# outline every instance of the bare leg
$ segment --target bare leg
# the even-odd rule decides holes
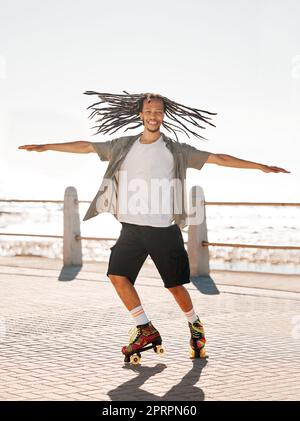
[[[181,285],[175,287],[169,288],[169,290],[173,295],[178,305],[179,305],[183,312],[189,312],[193,307],[192,301],[189,293],[185,287]]]
[[[130,311],[139,306],[141,306],[141,302],[139,297],[135,288],[132,284],[127,277],[123,276],[113,275],[108,275],[119,296],[126,307],[128,311]]]
[[[198,320],[197,325],[189,323],[189,327],[191,335],[190,344],[190,358],[194,359],[195,358],[205,358],[205,335],[203,326]],[[182,311],[186,313],[190,311],[193,307],[192,301],[189,293],[184,286],[177,286],[172,288],[168,288],[173,295],[176,301],[182,310]]]

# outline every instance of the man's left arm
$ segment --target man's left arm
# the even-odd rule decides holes
[[[221,166],[237,168],[252,169],[257,169],[267,173],[271,172],[278,173],[282,172],[285,173],[289,173],[291,172],[276,166],[271,166],[259,163],[241,159],[235,157],[230,155],[224,154],[218,154],[210,153],[205,163],[211,163],[216,164]]]

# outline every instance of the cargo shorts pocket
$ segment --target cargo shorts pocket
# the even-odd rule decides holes
[[[171,259],[172,271],[176,280],[179,281],[185,280],[189,279],[190,275],[190,270],[188,256],[187,251],[184,249],[180,249],[176,250],[172,250],[171,253]]]

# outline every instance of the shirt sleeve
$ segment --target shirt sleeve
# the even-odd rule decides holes
[[[206,162],[210,154],[210,152],[200,150],[192,146],[185,143],[184,148],[186,152],[187,160],[187,168],[192,168],[200,170]]]
[[[112,141],[107,141],[103,142],[91,142],[92,145],[95,151],[98,155],[101,160],[104,161],[109,161],[111,157]]]

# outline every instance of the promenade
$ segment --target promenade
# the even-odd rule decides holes
[[[188,354],[189,331],[186,320],[171,295],[164,287],[155,268],[146,264],[137,279],[137,287],[147,313],[162,335],[166,353],[162,358],[151,351],[142,353],[142,366],[124,366],[120,348],[128,342],[128,331],[132,326],[132,321],[105,274],[107,263],[86,263],[80,268],[63,268],[60,260],[35,257],[0,257],[0,400],[114,400],[164,400],[208,401],[237,400],[300,400],[300,276],[292,276],[213,271],[208,278],[193,278],[188,287],[196,309],[205,325],[209,360],[190,360]]]

